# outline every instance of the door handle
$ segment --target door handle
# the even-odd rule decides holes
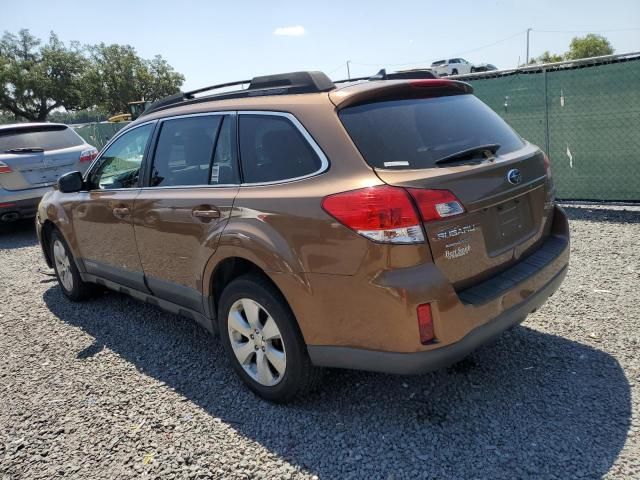
[[[130,212],[129,208],[123,207],[117,207],[112,210],[113,214],[116,218],[123,219],[130,214]]]
[[[194,217],[206,219],[215,219],[220,218],[220,211],[216,209],[207,209],[205,210],[197,209],[192,211],[192,214]]]

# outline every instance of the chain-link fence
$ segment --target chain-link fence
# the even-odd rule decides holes
[[[101,122],[99,123],[91,123],[79,125],[71,125],[72,128],[88,143],[100,150],[101,150],[108,141],[122,128],[131,122],[119,122],[115,123],[109,122]]]
[[[455,77],[470,83],[474,88],[475,94],[505,119],[520,135],[548,152],[559,198],[566,199],[639,201],[640,197],[640,54],[626,54],[521,68],[514,70],[489,72]]]

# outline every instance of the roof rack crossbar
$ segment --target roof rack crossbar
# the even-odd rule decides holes
[[[303,71],[274,75],[255,77],[250,80],[244,80],[224,83],[185,92],[181,92],[159,100],[148,107],[141,116],[181,103],[224,99],[268,95],[327,92],[335,88],[334,84],[323,72]],[[196,98],[196,94],[227,87],[234,86],[248,84],[247,88],[230,92],[208,95]]]

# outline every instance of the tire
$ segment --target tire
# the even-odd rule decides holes
[[[476,71],[477,70],[473,67],[472,68],[471,66],[470,73],[475,73]]]
[[[50,253],[56,277],[61,288],[65,296],[72,301],[76,302],[84,300],[93,296],[97,293],[98,289],[95,284],[84,282],[81,278],[73,257],[67,244],[63,237],[58,231],[55,230],[50,233],[49,241]]]
[[[453,69],[451,73],[451,75],[456,75],[458,74],[458,70],[457,69]]]
[[[218,321],[221,341],[231,364],[244,383],[257,395],[271,402],[285,403],[314,389],[320,382],[321,370],[311,364],[295,318],[283,296],[269,281],[258,275],[248,274],[237,278],[224,289],[219,302]]]

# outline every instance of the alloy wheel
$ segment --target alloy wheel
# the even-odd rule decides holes
[[[73,278],[71,268],[70,259],[64,246],[60,240],[56,239],[53,245],[53,249],[55,268],[58,274],[60,281],[65,289],[69,292],[73,290]]]
[[[236,358],[247,374],[254,380],[264,386],[274,386],[282,380],[286,370],[286,353],[281,333],[275,321],[263,306],[251,299],[243,298],[233,303],[229,311],[227,324],[231,346]]]

